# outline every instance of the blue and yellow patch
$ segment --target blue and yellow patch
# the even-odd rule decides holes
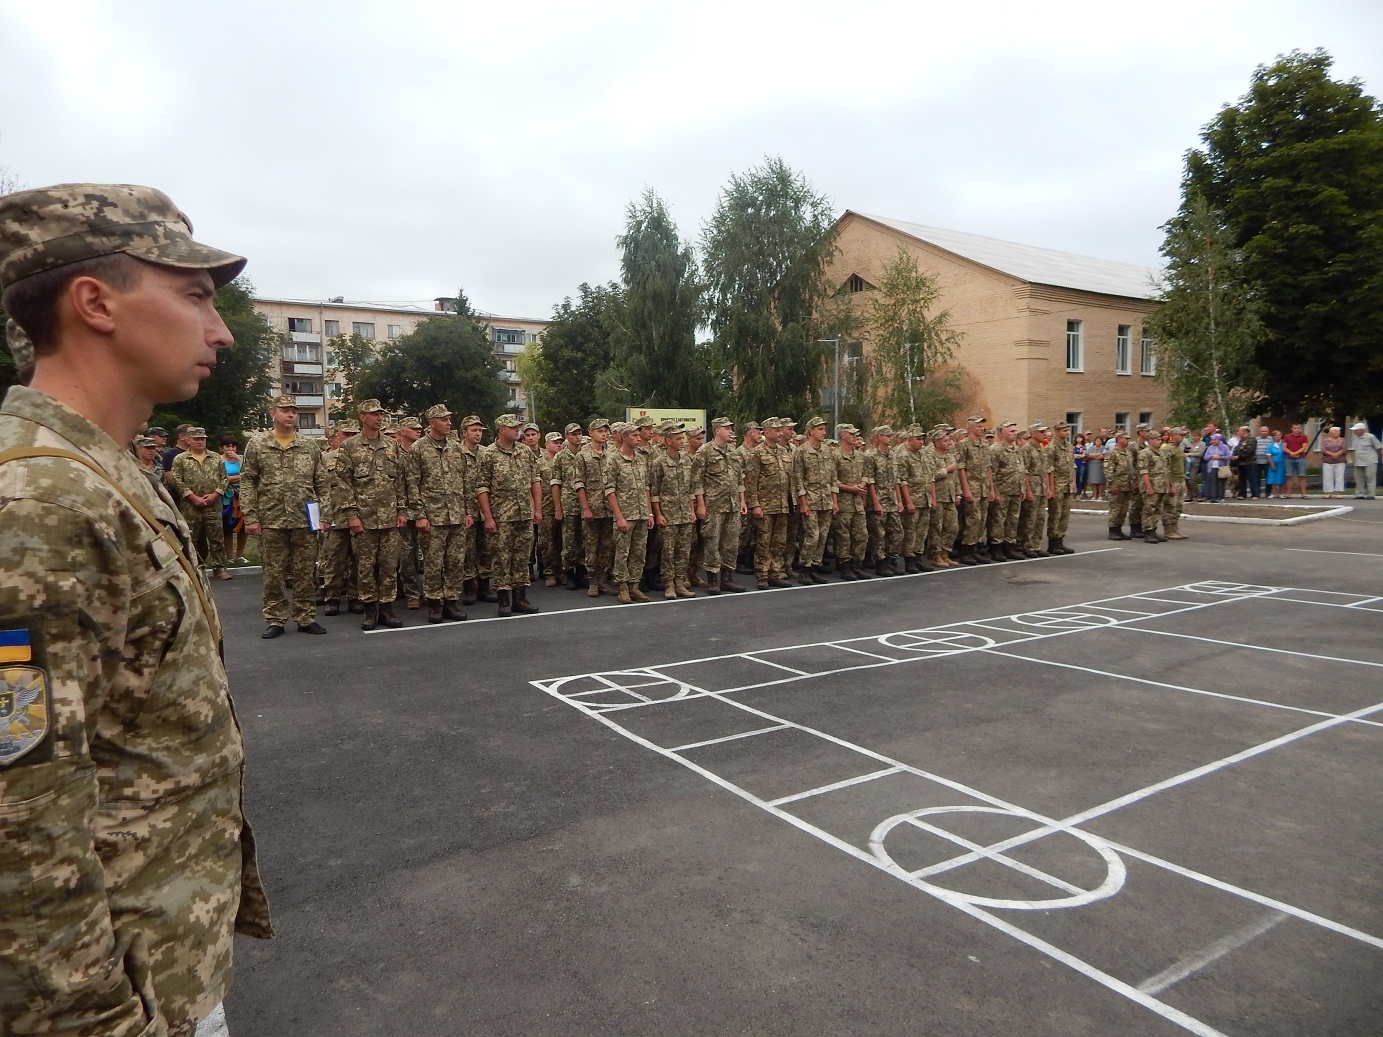
[[[0,630],[0,664],[7,663],[27,663],[34,657],[28,630]]]
[[[42,743],[50,728],[50,715],[47,673],[38,666],[12,664],[32,661],[33,653],[28,632],[24,630],[0,630],[0,766],[5,766],[21,758]]]

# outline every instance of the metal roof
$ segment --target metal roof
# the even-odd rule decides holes
[[[1161,272],[1155,268],[1099,259],[962,232],[938,228],[861,213],[856,214],[985,266],[1028,282],[1136,299],[1155,299],[1158,293],[1156,282]]]

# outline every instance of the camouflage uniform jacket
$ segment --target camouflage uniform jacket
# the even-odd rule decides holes
[[[425,518],[432,524],[444,526],[462,526],[470,514],[466,462],[460,442],[449,437],[439,441],[425,433],[409,449],[406,458],[407,511],[411,519]]]
[[[520,443],[507,450],[496,442],[479,450],[478,481],[475,488],[476,494],[488,492],[491,516],[495,522],[533,521],[532,486],[541,480],[532,450]]]
[[[938,453],[933,447],[932,454],[933,472],[936,498],[938,503],[953,503],[959,496],[959,482],[956,472],[946,472],[946,467],[954,462],[953,452]]]
[[[692,462],[693,496],[703,496],[707,514],[739,512],[739,496],[743,486],[743,475],[738,449],[707,442],[697,451]]]
[[[541,483],[540,491],[543,519],[552,519],[555,515],[555,509],[550,490],[553,476],[554,459],[548,456],[546,449],[535,452],[535,459]]]
[[[791,455],[788,450],[763,442],[749,454],[745,470],[745,495],[748,508],[760,507],[765,514],[784,514],[790,510],[789,494],[791,481]]]
[[[1021,496],[1024,491],[1025,461],[1020,449],[1016,444],[996,443],[991,449],[990,459],[996,494],[1002,497]]]
[[[462,439],[453,434],[449,438],[453,439],[459,446],[461,450],[466,471],[467,504],[468,512],[473,519],[479,520],[481,514],[479,507],[476,487],[478,486],[480,457],[485,447],[473,448]]]
[[[977,440],[967,434],[956,447],[955,457],[959,471],[964,469],[972,496],[976,500],[988,499],[988,474],[991,470],[992,457],[990,447],[981,439]]]
[[[687,453],[680,451],[676,459],[665,452],[650,466],[649,477],[651,500],[657,504],[666,522],[670,524],[683,524],[695,521],[692,487],[692,460]]]
[[[930,507],[931,497],[929,490],[934,482],[934,451],[925,446],[914,452],[905,445],[897,455],[897,463],[901,482],[908,487],[909,494],[915,507],[920,508]]]
[[[576,477],[578,452],[570,450],[567,445],[553,458],[550,485],[559,487],[561,500],[564,512],[579,519],[579,500],[574,484]]]
[[[1166,454],[1147,445],[1139,454],[1138,467],[1139,475],[1137,485],[1143,491],[1142,475],[1147,474],[1153,493],[1160,494],[1171,492],[1171,485],[1168,470],[1168,460]]]
[[[321,465],[319,444],[296,433],[288,447],[280,446],[269,430],[251,437],[244,454],[239,485],[242,510],[246,523],[258,522],[265,528],[309,528],[304,504],[309,501],[334,503],[333,496],[326,485],[326,474]]]
[[[833,453],[824,445],[818,448],[805,444],[794,452],[793,459],[792,486],[794,505],[799,507],[804,497],[809,509],[818,512],[832,510],[833,495],[836,491],[835,462]]]
[[[167,494],[152,488],[134,459],[85,418],[41,393],[16,385],[0,407],[0,452],[32,445],[85,454],[118,483],[122,492],[72,460],[39,458],[0,465],[0,625],[11,648],[0,668],[6,723],[0,737],[0,1024],[5,1033],[184,1035],[222,999],[230,985],[233,931],[266,937],[273,934],[254,859],[253,839],[242,812],[243,747],[219,653],[219,620],[204,611],[189,574],[129,502],[135,499],[176,536],[187,559],[195,559],[185,526]]]
[[[345,439],[340,448],[343,455],[336,471],[337,479],[332,498],[340,497],[337,506],[348,522],[358,518],[366,529],[396,529],[399,515],[406,514],[407,502],[404,455],[397,444],[381,433],[373,440],[367,439],[362,432]]]
[[[1112,490],[1131,491],[1138,485],[1138,470],[1127,449],[1110,449],[1106,451],[1104,468],[1107,487]]]
[[[864,451],[856,449],[848,452],[841,450],[836,450],[836,467],[835,476],[839,495],[838,498],[839,510],[843,513],[865,512],[866,508],[867,496],[864,497],[838,490],[840,485],[857,485],[863,483],[867,485],[870,480],[866,472],[866,460]]]
[[[1063,442],[1053,438],[1046,450],[1053,474],[1054,492],[1059,494],[1072,492],[1075,471],[1074,450],[1072,443],[1068,440]]]
[[[321,451],[320,455],[321,479],[323,490],[320,501],[322,516],[334,525],[345,526],[345,519],[341,516],[337,498],[340,494],[335,491],[338,480],[337,471],[341,457],[340,446]]]
[[[626,521],[638,519],[645,520],[650,517],[648,462],[647,457],[636,451],[630,459],[617,450],[610,458],[605,469],[606,476],[603,491],[604,495],[615,494],[621,513]]]
[[[613,448],[607,444],[603,451],[595,451],[589,443],[582,448],[575,462],[575,478],[572,484],[572,490],[585,489],[587,500],[592,516],[597,519],[608,518],[611,514],[603,494],[603,489],[605,482],[605,465]],[[579,498],[576,505],[579,509]]]
[[[1159,449],[1166,459],[1168,468],[1169,490],[1166,492],[1175,492],[1179,484],[1184,483],[1184,463],[1185,453],[1179,444],[1168,441],[1162,443]]]
[[[204,495],[216,494],[217,498],[229,488],[224,462],[219,454],[205,453],[199,462],[189,450],[181,454],[175,459],[172,476],[180,504],[191,506],[187,498],[188,494]],[[219,500],[213,503],[219,508]]]
[[[876,495],[885,513],[897,513],[900,509],[900,501],[897,489],[900,479],[898,467],[894,457],[890,452],[878,450],[872,447],[865,450],[866,473],[867,479],[875,488]]]
[[[1029,478],[1029,486],[1034,498],[1045,498],[1045,474],[1051,470],[1050,457],[1044,448],[1034,442],[1030,441],[1019,450],[1024,458],[1025,470]]]

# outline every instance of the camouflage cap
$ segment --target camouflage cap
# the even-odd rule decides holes
[[[579,423],[573,422],[567,424],[564,429],[564,435],[569,435],[582,432],[582,427]]]
[[[547,443],[558,442],[562,441],[564,437],[562,433],[553,431],[546,433],[544,440]]]
[[[413,416],[408,416],[398,422],[399,428],[406,428],[417,431],[422,431],[423,427],[421,420]]]
[[[636,428],[654,427],[656,421],[649,415],[644,413],[639,415],[633,420],[632,425]]]
[[[966,425],[979,424],[983,424],[985,420],[983,415],[972,415],[966,419]]]
[[[235,278],[247,264],[244,258],[192,241],[192,224],[166,194],[148,187],[118,184],[62,184],[0,196],[0,286],[5,287],[27,277],[76,262],[121,252],[162,266],[207,270],[218,288]]]
[[[906,436],[910,438],[921,438],[925,436],[925,431],[918,423],[912,423],[904,431]]]
[[[1151,429],[1151,425],[1146,422],[1140,422],[1135,427],[1135,431],[1148,431]]]
[[[872,435],[875,437],[888,436],[894,436],[894,431],[892,427],[888,425],[878,425],[872,431]]]
[[[948,430],[938,428],[934,430],[929,434],[928,438],[930,442],[937,443],[946,438],[951,434]]]
[[[35,363],[36,357],[33,345],[26,332],[13,320],[9,318],[6,325],[6,335],[7,345],[14,359],[16,367],[21,370]]]
[[[495,420],[495,428],[519,428],[522,424],[516,415],[505,413],[498,416]]]
[[[339,423],[339,430],[350,435],[360,434],[361,427],[358,421],[352,420],[346,420]]]
[[[588,431],[594,431],[598,429],[608,429],[612,426],[609,420],[602,417],[598,417],[590,422],[588,427]]]
[[[207,438],[207,432],[204,427],[194,426],[187,430],[186,434],[189,439]]]
[[[431,406],[426,409],[423,414],[423,418],[428,421],[453,416],[453,414],[445,404],[439,403]]]
[[[817,427],[827,426],[827,422],[825,418],[819,415],[809,418],[804,425],[807,430]]]
[[[1052,428],[1056,430],[1061,430],[1065,429],[1068,430],[1073,427],[1066,421],[1062,420],[1055,423]]]
[[[1031,434],[1028,430],[1024,429],[1019,429],[1017,433],[1017,439],[1031,439]]]
[[[482,429],[487,428],[478,416],[471,414],[462,418],[459,428],[463,430],[470,427],[479,425]]]
[[[135,446],[142,448],[155,448],[159,445],[154,438],[147,436],[136,439]]]
[[[1013,421],[1004,421],[998,424],[997,428],[998,432],[1008,428],[1018,428],[1017,423]]]
[[[665,435],[675,435],[684,433],[686,430],[686,426],[680,422],[670,420],[663,423],[660,427],[660,431]]]
[[[755,420],[750,420],[744,424],[743,431],[756,430],[762,431],[765,425]]]
[[[527,422],[522,425],[521,432],[525,434],[529,431],[541,432],[540,426],[533,422]]]
[[[657,425],[657,432],[664,435],[671,434],[671,428],[675,425],[680,425],[682,424],[671,419],[666,419]]]
[[[146,435],[151,436],[161,436],[168,439],[168,434],[167,430],[160,426],[155,426],[146,430]]]
[[[727,417],[722,416],[712,419],[709,426],[713,429],[724,427],[728,427],[733,429],[734,425],[733,421]]]
[[[298,404],[295,396],[290,394],[281,394],[273,397],[269,402],[270,408],[297,408]]]
[[[798,423],[796,419],[789,417],[779,417],[780,427],[785,428],[794,428]]]
[[[1029,427],[1029,431],[1049,431],[1048,426],[1040,419],[1033,422]]]
[[[609,428],[613,435],[624,435],[632,426],[625,422],[621,421],[614,421],[609,424]]]
[[[705,433],[705,429],[698,425],[692,425],[686,429],[686,433],[689,438],[704,437]]]
[[[847,423],[837,424],[836,428],[837,438],[843,432],[844,432],[854,435],[859,435],[859,429],[852,424]]]
[[[385,411],[379,400],[374,398],[370,398],[362,401],[357,405],[357,414],[376,413]]]

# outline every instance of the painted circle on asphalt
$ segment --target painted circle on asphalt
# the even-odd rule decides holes
[[[992,647],[995,643],[992,639],[974,633],[940,628],[936,629],[923,629],[895,632],[881,636],[876,640],[882,645],[900,650],[925,654],[950,654]]]
[[[551,690],[572,702],[594,708],[629,705],[641,701],[669,701],[684,697],[695,690],[688,685],[662,676],[636,671],[611,671],[601,673],[564,678],[551,686]]]
[[[1105,869],[1104,880],[1093,889],[1080,889],[1074,892],[1052,885],[1054,896],[1043,899],[1007,899],[982,896],[935,882],[941,875],[962,880],[967,864],[988,861],[1014,870],[1025,878],[1041,881],[1044,873],[1037,869],[1023,870],[1009,862],[990,855],[977,855],[976,859],[924,879],[917,877],[897,863],[890,855],[885,845],[891,832],[918,819],[927,818],[933,826],[944,830],[945,825],[936,818],[949,814],[982,813],[1008,816],[1039,828],[1046,828],[1044,824],[1022,814],[1001,808],[969,805],[956,805],[927,808],[893,816],[876,827],[870,838],[870,850],[874,855],[903,874],[905,880],[945,900],[960,901],[974,906],[1013,910],[1044,910],[1080,907],[1112,896],[1122,888],[1126,879],[1126,869],[1123,861],[1104,841],[1088,833],[1076,829],[1054,830],[1040,838],[1071,838],[1083,843],[1091,854],[1101,859]],[[957,843],[955,856],[963,856],[971,851]]]
[[[1017,615],[1010,617],[1010,621],[1025,626],[1036,627],[1056,631],[1074,631],[1114,625],[1119,621],[1107,614],[1080,611],[1073,609],[1044,611]]]

